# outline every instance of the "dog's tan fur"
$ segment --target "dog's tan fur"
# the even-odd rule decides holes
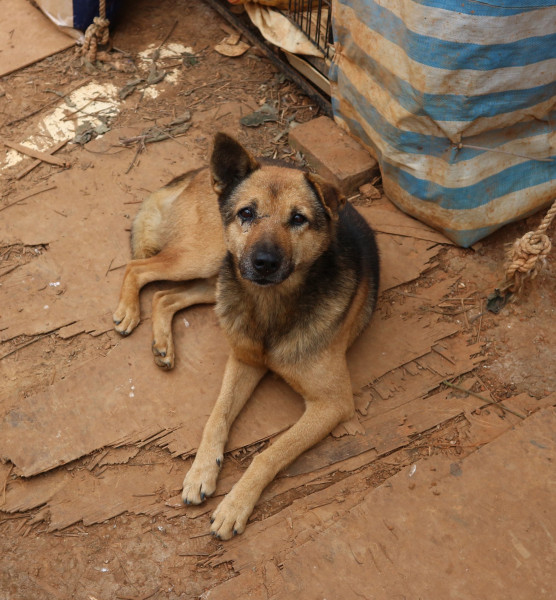
[[[337,227],[344,201],[339,192],[318,177],[293,169],[274,165],[262,166],[232,138],[218,133],[209,169],[186,173],[146,199],[133,225],[132,238],[133,259],[126,268],[118,307],[114,315],[116,330],[127,336],[139,322],[139,291],[144,284],[157,280],[182,281],[181,287],[155,294],[153,302],[153,352],[158,366],[173,368],[174,354],[171,325],[174,312],[194,304],[216,302],[216,311],[232,349],[225,371],[221,391],[206,425],[194,463],[185,477],[182,496],[186,504],[198,504],[214,492],[230,427],[264,374],[272,369],[305,398],[306,409],[299,421],[252,461],[251,465],[213,513],[211,531],[223,540],[243,531],[260,494],[275,475],[354,412],[352,389],[345,356],[348,347],[370,319],[378,283],[378,260],[372,234],[357,215],[353,231],[370,246],[368,262],[342,250]]]

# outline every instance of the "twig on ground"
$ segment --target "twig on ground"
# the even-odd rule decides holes
[[[140,154],[143,150],[145,146],[143,140],[138,146],[133,158],[130,164],[126,170],[124,174],[128,174],[131,170],[135,164]]]
[[[158,50],[160,50],[168,40],[173,33],[179,21],[175,20],[169,31],[166,35],[163,40],[158,47]]]
[[[216,79],[216,80],[209,82],[207,82],[184,92],[182,92],[178,95],[188,96],[192,94],[194,92],[200,89],[219,83],[221,83],[222,79]]]
[[[8,274],[16,269],[22,265],[17,264],[0,273],[0,277],[4,277],[3,276]]]
[[[106,277],[110,271],[112,265],[115,259],[116,258],[112,258],[106,271],[105,276]]]
[[[57,186],[53,184],[45,186],[38,188],[24,195],[18,199],[6,205],[0,207],[0,212],[25,200],[40,193],[51,190],[56,188]]]
[[[132,596],[118,595],[115,597],[121,600],[147,600],[152,597],[160,591],[160,587],[158,587],[153,591],[151,592],[146,595],[140,596]]]
[[[50,333],[46,333],[35,337],[27,342],[18,346],[9,352],[1,356],[0,355],[0,360],[1,360],[34,343],[50,335]]]
[[[444,379],[443,384],[449,387],[475,397],[485,402],[485,405],[479,408],[484,408],[485,406],[494,405],[499,406],[501,409],[518,417],[521,419],[525,419],[527,417],[507,407],[497,400],[491,400],[473,391],[457,385],[451,383]]]
[[[123,563],[118,553],[114,551],[115,555],[122,570],[130,585],[133,586],[138,592],[138,590],[137,586],[136,586],[126,570],[123,565]]]
[[[481,333],[483,317],[484,312],[483,311],[483,300],[481,299],[478,329],[476,341],[475,343],[479,343]]]
[[[112,272],[113,271],[118,270],[125,267],[126,266],[125,262],[124,264],[114,267],[110,268],[108,271],[108,272]]]
[[[191,539],[193,539],[203,537],[212,536],[212,534],[211,532],[207,532],[207,533],[198,534],[190,536],[188,537]]]
[[[13,469],[14,466],[15,465],[11,464],[5,479],[3,486],[2,502],[1,502],[0,506],[4,505],[6,501],[6,493],[7,485],[8,481]]]
[[[23,116],[13,119],[4,125],[3,127],[7,127],[14,124],[24,120],[30,117],[55,104],[59,102],[59,98],[56,98],[37,109]],[[88,83],[92,79],[89,78],[82,81],[78,84],[67,91],[59,94],[62,99],[80,87]]]

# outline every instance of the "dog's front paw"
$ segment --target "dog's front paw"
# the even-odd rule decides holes
[[[185,478],[183,484],[182,499],[185,504],[199,504],[214,493],[218,476],[223,459],[221,455],[214,459],[201,460],[197,457]]]
[[[215,536],[222,540],[229,540],[234,536],[243,532],[257,500],[252,494],[241,490],[241,482],[238,482],[217,507],[211,518],[211,533]]]
[[[126,336],[130,334],[140,322],[140,308],[138,303],[133,305],[127,305],[120,302],[119,306],[113,315],[113,320],[115,324],[115,330],[122,335]]]
[[[158,366],[164,369],[169,370],[174,367],[174,347],[172,339],[164,339],[160,341],[158,339],[154,339],[152,343],[152,350],[155,362]]]

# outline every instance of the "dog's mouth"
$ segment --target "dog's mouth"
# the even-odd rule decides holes
[[[244,278],[251,282],[257,285],[262,287],[266,287],[274,285],[281,283],[285,279],[281,279],[278,281],[268,279],[254,278]]]
[[[291,275],[291,269],[287,269],[280,273],[276,273],[269,276],[265,276],[255,273],[250,269],[246,269],[245,272],[240,266],[240,273],[243,279],[262,287],[265,287],[279,284],[286,280]]]

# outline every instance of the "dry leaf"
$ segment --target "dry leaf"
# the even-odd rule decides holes
[[[236,44],[230,44],[227,40],[230,38],[227,38],[214,47],[215,51],[222,55],[230,57],[238,57],[244,54],[250,47],[247,43],[240,41]]]

